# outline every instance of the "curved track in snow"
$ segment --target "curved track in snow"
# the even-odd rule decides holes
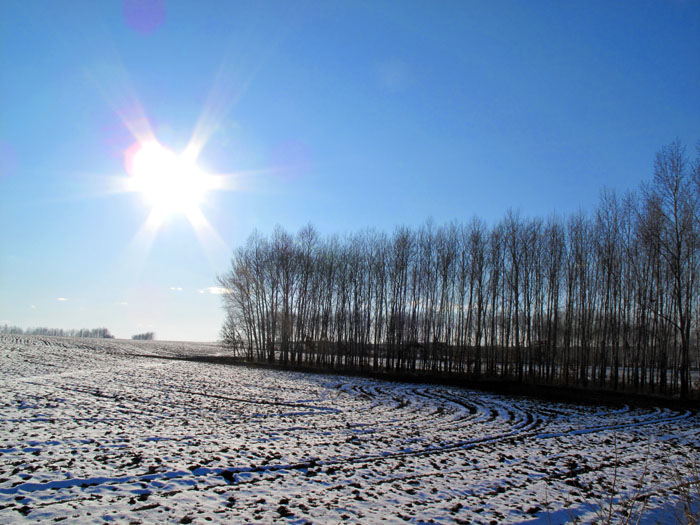
[[[623,510],[625,500],[639,501],[648,495],[645,511],[656,517],[672,511],[689,459],[698,458],[700,417],[688,410],[585,407],[512,398],[453,388],[263,370],[179,361],[147,359],[144,354],[172,356],[218,349],[180,343],[85,340],[0,335],[0,521],[63,519],[86,521],[160,521],[169,520],[266,522],[284,519],[293,522],[427,522],[520,522],[532,520],[555,523],[577,516],[590,521],[605,506],[615,482],[614,510]]]

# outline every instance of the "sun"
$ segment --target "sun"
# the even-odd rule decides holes
[[[151,207],[152,213],[163,219],[176,214],[183,214],[189,217],[199,213],[199,209],[209,191],[216,188],[215,178],[200,169],[193,158],[186,154],[177,154],[155,141],[134,144],[127,153],[127,169],[129,173],[129,189],[143,195],[146,201]]]
[[[115,183],[118,192],[137,193],[150,208],[148,216],[134,236],[129,246],[130,258],[135,261],[144,261],[160,229],[171,217],[182,216],[188,221],[207,257],[213,260],[213,254],[222,250],[228,251],[228,247],[204,214],[201,208],[206,202],[208,194],[218,191],[232,191],[236,188],[229,174],[209,174],[197,164],[198,153],[202,150],[189,144],[182,153],[175,153],[152,137],[152,133],[144,133],[144,137],[134,143],[123,153],[127,177],[120,176]]]

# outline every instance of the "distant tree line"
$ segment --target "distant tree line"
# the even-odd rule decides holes
[[[147,333],[137,334],[132,336],[131,339],[134,340],[151,340],[155,339],[155,333],[153,332],[145,332]]]
[[[419,228],[398,227],[391,235],[371,230],[323,239],[310,224],[293,235],[278,226],[269,237],[256,232],[233,255],[230,270],[219,278],[226,310],[222,341],[244,359],[340,369],[447,374],[678,394],[687,398],[693,386],[691,376],[699,361],[698,263],[700,259],[700,161],[690,162],[682,145],[675,141],[656,154],[653,181],[624,196],[605,189],[593,214],[578,212],[567,217],[525,218],[510,210],[499,223],[489,226],[479,219],[437,226],[429,221]]]
[[[42,327],[32,327],[25,329],[18,326],[10,326],[7,324],[0,326],[0,333],[8,334],[29,335],[36,335],[59,336],[85,338],[114,338],[107,328],[81,329],[70,329],[66,330],[62,329]]]

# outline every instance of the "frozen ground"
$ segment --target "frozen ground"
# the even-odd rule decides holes
[[[588,523],[609,507],[608,494],[615,493],[612,512],[621,511],[625,498],[636,497],[635,510],[645,509],[644,522],[673,522],[687,462],[698,457],[700,417],[685,410],[584,407],[514,399],[452,388],[262,370],[142,357],[146,354],[172,355],[219,351],[212,345],[16,336],[0,336],[0,522],[40,521],[121,522],[269,522],[286,520],[291,523],[388,522],[522,522],[561,523],[575,516]]]

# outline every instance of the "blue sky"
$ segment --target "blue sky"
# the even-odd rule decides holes
[[[120,338],[151,330],[161,339],[216,340],[223,316],[214,278],[227,269],[230,252],[256,228],[267,233],[278,223],[293,232],[310,221],[323,233],[354,231],[367,227],[390,231],[398,224],[418,225],[430,217],[439,223],[479,216],[492,223],[513,207],[528,216],[593,209],[603,186],[625,191],[650,178],[655,151],[677,138],[693,150],[700,137],[700,1],[614,2],[415,2],[194,2],[74,1],[2,0],[0,8],[0,323],[71,328],[106,326]],[[128,177],[124,153],[138,140],[129,130],[145,124],[161,144],[177,153],[186,147],[199,123],[203,144],[196,164],[207,173],[232,174],[227,191],[210,191],[200,207],[210,227],[208,236],[177,212],[165,218],[146,243],[138,235],[152,210],[141,194],[109,191]]]

